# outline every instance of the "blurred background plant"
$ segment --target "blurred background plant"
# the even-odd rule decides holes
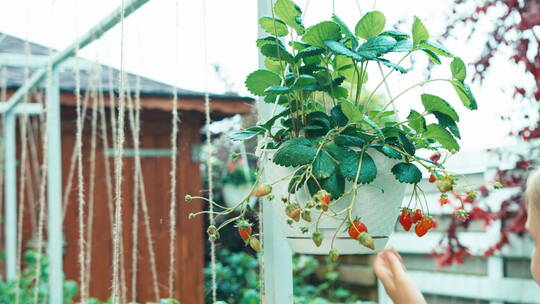
[[[29,249],[24,252],[22,267],[19,279],[7,281],[0,279],[0,304],[9,304],[18,303],[23,304],[48,303],[48,280],[49,276],[47,255],[43,254],[39,259],[37,251]],[[63,304],[74,304],[79,302],[75,301],[79,291],[79,285],[74,281],[70,280],[65,280],[63,288]],[[179,304],[181,303],[173,299],[162,299],[158,302],[149,302],[146,304]],[[112,303],[110,300],[105,302],[92,298],[87,301],[87,304],[107,304]],[[39,282],[36,282],[38,271],[39,273]],[[37,301],[35,299],[37,290]],[[129,302],[133,304],[137,303]]]
[[[455,262],[463,264],[463,257],[469,256],[467,247],[461,243],[458,231],[467,230],[473,220],[481,220],[487,225],[501,222],[500,239],[485,250],[484,257],[488,257],[510,244],[510,234],[521,236],[526,235],[525,226],[527,215],[525,203],[523,197],[527,178],[532,169],[538,166],[538,158],[540,154],[540,34],[540,1],[536,0],[527,1],[507,0],[480,0],[472,4],[468,1],[460,0],[453,0],[452,10],[444,37],[483,41],[484,49],[472,65],[474,69],[473,79],[481,84],[489,77],[489,73],[497,70],[497,61],[501,59],[510,60],[523,75],[523,81],[510,81],[500,90],[513,92],[512,110],[502,114],[500,118],[508,123],[510,131],[508,135],[514,138],[516,145],[525,148],[521,149],[505,148],[489,150],[499,166],[495,171],[494,180],[506,187],[516,187],[522,189],[503,201],[499,210],[493,212],[478,199],[490,196],[493,190],[482,186],[477,190],[478,198],[456,197],[461,203],[470,204],[471,216],[466,222],[453,219],[448,228],[439,250],[433,254],[439,266],[449,266]],[[511,164],[502,167],[503,160],[507,160]],[[483,24],[489,24],[488,31],[486,28]]]
[[[374,302],[361,301],[352,290],[345,288],[343,283],[338,283],[339,273],[337,269],[337,264],[329,260],[305,255],[295,255],[293,261],[294,273],[293,277],[294,291],[294,304],[318,304],[359,303],[366,304]],[[217,262],[216,266],[218,299],[229,304],[259,304],[259,262],[257,257],[246,250],[234,252],[222,247],[217,254]],[[211,284],[211,270],[209,266],[205,268],[206,282],[206,302],[211,304],[211,294],[209,293]]]

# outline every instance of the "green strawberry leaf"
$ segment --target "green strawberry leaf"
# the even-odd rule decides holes
[[[365,141],[361,138],[353,136],[347,135],[339,135],[334,138],[335,143],[339,146],[354,147],[362,147],[365,145]]]
[[[428,49],[422,48],[421,49],[428,57],[433,63],[437,64],[441,64],[441,60],[438,55],[434,52]]]
[[[375,61],[382,63],[384,65],[402,73],[402,74],[407,73],[407,70],[404,68],[394,63],[393,63],[386,59],[382,58],[375,58]]]
[[[274,9],[275,15],[279,18],[286,24],[295,29],[298,35],[303,35],[305,31],[301,18],[302,12],[300,8],[291,0],[277,0],[274,5]]]
[[[389,36],[399,41],[402,40],[404,40],[410,38],[410,37],[411,36],[406,33],[396,30],[388,30],[383,32],[379,35],[384,36]]]
[[[459,139],[461,139],[461,137],[459,129],[457,125],[454,120],[450,117],[442,113],[438,112],[433,112],[439,123],[443,128],[447,128],[453,135]]]
[[[313,146],[312,142],[305,138],[295,138],[288,141],[283,144],[274,155],[273,162],[279,165],[289,167],[295,167],[311,163],[314,159],[317,153],[317,149]]]
[[[358,22],[355,27],[355,35],[364,39],[368,40],[375,37],[381,33],[385,27],[386,21],[384,14],[378,11],[372,11],[365,14]]]
[[[329,178],[334,172],[336,168],[336,164],[327,151],[321,150],[313,162],[312,172],[317,179],[322,179]]]
[[[384,142],[384,139],[385,137],[380,127],[374,122],[370,119],[366,117],[365,117],[361,120],[364,122],[374,131],[381,142]]]
[[[452,80],[451,82],[454,89],[465,107],[472,110],[477,110],[478,106],[477,107],[477,102],[471,90],[468,85],[458,80]]]
[[[338,16],[334,15],[333,14],[332,19],[335,23],[339,25],[340,28],[342,33],[344,34],[346,39],[350,40],[352,43],[352,48],[355,49],[358,47],[358,40],[348,27]]]
[[[437,96],[428,94],[422,94],[421,97],[422,103],[426,111],[431,113],[435,112],[439,112],[446,115],[455,121],[459,121],[459,117],[457,113],[450,104],[443,99]]]
[[[245,130],[233,132],[228,136],[230,140],[239,141],[243,141],[254,137],[260,134],[263,134],[266,130],[265,128],[256,126],[252,127]]]
[[[426,121],[424,117],[421,114],[414,110],[411,110],[409,115],[407,117],[408,121],[408,125],[415,131],[419,134],[423,133],[426,129]]]
[[[302,41],[311,45],[321,47],[326,47],[325,41],[336,41],[340,40],[342,36],[340,28],[335,22],[331,21],[324,21],[308,28],[302,38]]]
[[[271,95],[275,96],[276,95],[285,94],[291,92],[292,90],[291,88],[283,86],[274,86],[267,88],[264,92],[265,95]]]
[[[320,54],[324,53],[324,49],[320,47],[314,46],[310,46],[301,50],[297,53],[296,58],[303,58],[320,55]]]
[[[397,135],[398,139],[402,146],[405,151],[406,152],[411,155],[414,155],[416,151],[416,149],[414,145],[409,139],[406,135],[401,132],[400,131]]]
[[[401,162],[393,166],[391,170],[397,180],[403,183],[407,183],[414,184],[420,182],[422,178],[422,174],[420,170],[414,164],[410,163]]]
[[[407,39],[403,39],[405,40],[398,40],[396,44],[394,46],[391,51],[394,52],[412,52],[413,50],[413,45],[411,41]]]
[[[369,154],[365,152],[359,153],[355,152],[351,152],[340,164],[340,170],[344,177],[351,181],[355,181],[358,170],[360,170],[358,182],[363,184],[372,182],[376,178],[377,172],[377,168],[375,163]],[[361,166],[359,169],[359,165]]]
[[[265,96],[265,90],[270,87],[279,85],[281,82],[281,77],[277,74],[273,72],[266,70],[258,70],[248,75],[245,83],[248,90],[255,95],[260,96]]]
[[[284,61],[289,63],[293,63],[294,59],[293,55],[288,52],[282,45],[277,45],[273,43],[268,43],[261,46],[260,50],[262,55],[266,57],[272,58]]]
[[[374,59],[382,55],[391,51],[397,42],[394,38],[387,36],[378,36],[368,40],[359,47],[357,51],[357,54],[367,59]]]
[[[333,199],[337,199],[341,197],[344,193],[345,191],[345,179],[341,173],[337,169],[334,174],[333,174],[329,177],[328,178],[321,181],[321,185],[325,190],[331,194],[331,198]]]
[[[452,135],[448,131],[438,124],[431,124],[427,126],[427,130],[424,134],[425,137],[436,141],[442,145],[446,149],[452,152],[456,152],[460,150],[460,146]]]
[[[431,51],[437,54],[442,56],[451,58],[455,56],[451,53],[441,45],[435,42],[429,41],[424,41],[420,43],[420,47]]]
[[[414,22],[412,28],[413,45],[417,45],[420,43],[429,39],[430,35],[428,31],[422,22],[419,18],[415,16],[414,18]]]
[[[337,41],[332,40],[328,40],[324,42],[327,47],[333,52],[336,54],[342,55],[348,57],[357,61],[361,61],[365,59],[361,56],[354,52],[342,43]]]
[[[463,82],[467,76],[466,67],[463,61],[458,57],[454,57],[454,60],[452,61],[450,66],[453,78],[459,80]]]
[[[362,119],[362,114],[359,108],[348,101],[343,101],[339,104],[341,105],[341,109],[344,114],[349,120],[354,121],[358,121]]]
[[[302,74],[300,75],[299,75],[294,84],[293,87],[298,90],[303,89],[307,87],[316,83],[317,81],[317,79],[310,75]]]
[[[282,21],[278,19],[269,17],[263,17],[259,19],[259,24],[262,29],[268,33],[274,35],[278,37],[280,37],[288,35],[288,29],[285,23]]]
[[[390,146],[386,145],[383,145],[385,146],[375,148],[377,149],[377,150],[386,156],[392,159],[402,159],[402,154],[398,151]]]
[[[331,112],[331,116],[333,120],[336,125],[342,127],[346,125],[348,121],[348,120],[347,116],[343,113],[341,106],[341,104],[337,104],[336,106],[332,108]]]

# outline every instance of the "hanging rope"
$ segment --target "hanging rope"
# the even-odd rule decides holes
[[[81,300],[82,304],[86,303],[88,297],[86,293],[87,289],[85,285],[86,281],[85,243],[85,215],[84,211],[85,207],[84,189],[83,166],[82,155],[83,141],[82,139],[83,127],[82,123],[83,119],[81,110],[82,108],[80,93],[80,69],[78,56],[79,46],[77,43],[75,50],[75,87],[76,109],[76,135],[75,142],[77,154],[77,175],[78,189],[77,193],[79,225],[78,238],[78,261],[80,269],[79,278],[81,286]],[[76,3],[75,5],[75,13],[77,10]]]
[[[73,186],[73,183],[77,167],[78,163],[79,154],[81,153],[78,145],[75,143],[71,156],[69,169],[66,181],[67,180],[63,195],[62,202],[63,216],[63,220],[65,220],[66,213],[70,202],[70,197]],[[82,108],[81,113],[82,117],[86,117],[87,107],[90,95],[91,88],[94,86],[91,82],[88,88],[85,92],[82,102]],[[81,128],[84,129],[85,125],[85,120],[83,119],[81,123]],[[76,129],[78,126],[76,124]],[[78,122],[75,123],[78,124]]]
[[[121,26],[120,40],[121,54],[120,58],[119,93],[119,101],[118,120],[115,155],[114,159],[115,167],[115,191],[114,193],[115,207],[113,247],[113,271],[112,294],[112,304],[120,304],[120,287],[121,247],[122,219],[122,191],[123,147],[125,139],[124,134],[125,89],[124,56],[124,0],[121,0],[121,18],[120,22]]]
[[[133,143],[135,151],[135,169],[133,193],[133,203],[132,226],[132,239],[131,270],[132,268],[131,277],[131,301],[135,302],[137,295],[137,283],[138,261],[138,241],[139,219],[139,193],[140,193],[138,169],[140,166],[139,139],[139,131],[140,125],[139,121],[140,109],[140,77],[137,77],[136,91],[135,95],[136,102],[135,109],[136,113],[133,116],[133,109],[131,99],[127,99],[130,101],[130,119],[132,126]]]
[[[176,188],[177,178],[176,174],[177,168],[177,148],[178,126],[178,91],[177,87],[178,83],[178,73],[175,73],[177,77],[174,85],[172,103],[172,130],[170,139],[171,143],[171,151],[170,192],[169,233],[170,237],[169,250],[169,266],[168,289],[168,294],[169,298],[173,298],[174,275],[176,266],[175,263],[176,241]],[[175,71],[179,71],[179,35],[180,31],[179,18],[179,0],[176,0],[175,21],[175,34],[174,43],[175,61],[173,67]]]
[[[101,78],[97,75],[101,75],[101,67],[96,63],[96,77],[92,78],[97,84],[98,89],[93,89],[91,95],[92,102],[91,125],[90,154],[89,182],[88,189],[88,207],[86,245],[86,255],[85,259],[86,265],[86,275],[80,289],[86,289],[85,294],[89,296],[89,289],[91,274],[93,228],[94,214],[94,195],[96,176],[96,161],[97,139],[97,128],[99,91],[101,88]]]
[[[41,174],[39,198],[39,213],[38,218],[36,263],[34,295],[34,303],[38,303],[39,297],[41,272],[42,272],[41,266],[43,253],[43,233],[45,220],[46,200],[46,193],[48,161],[48,125],[44,113],[46,113],[46,108],[50,103],[49,96],[52,94],[46,94],[46,101],[44,105],[44,110],[40,116],[40,128],[42,140],[43,161],[41,168]],[[51,48],[48,49],[47,80],[48,88],[52,87],[53,76],[52,59],[53,52]],[[55,20],[54,5],[51,14],[51,20]]]
[[[203,63],[204,71],[204,93],[205,115],[206,125],[205,123],[206,146],[206,160],[208,184],[208,201],[213,203],[213,171],[211,162],[211,158],[213,150],[211,140],[210,123],[211,125],[210,108],[210,101],[208,89],[208,68],[207,27],[206,4],[206,0],[202,0],[203,12],[203,43],[204,65]],[[210,239],[211,267],[211,279],[212,299],[213,303],[217,301],[216,265],[216,260],[215,241]],[[215,225],[215,219],[213,213],[213,204],[209,202],[209,217],[210,225]]]
[[[143,212],[144,225],[150,260],[150,264],[152,276],[153,289],[157,302],[161,298],[159,290],[158,281],[157,267],[152,235],[150,218],[149,214],[144,181],[140,157],[140,142],[139,138],[140,130],[140,113],[133,114],[133,108],[137,109],[141,109],[140,100],[140,83],[135,96],[139,96],[135,100],[136,104],[134,108],[131,97],[128,95],[127,101],[128,101],[130,120],[131,133],[133,134],[134,147],[135,151],[135,172],[137,183],[135,187],[139,193],[141,199]],[[128,90],[130,92],[129,83],[127,83]]]

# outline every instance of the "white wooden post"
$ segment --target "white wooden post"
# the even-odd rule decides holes
[[[279,226],[279,217],[275,214],[270,202],[265,199],[260,203],[265,204],[263,209],[264,249],[263,257],[264,267],[264,297],[261,302],[264,304],[293,304],[292,263],[292,252]],[[271,116],[273,105],[266,104],[261,100],[258,101],[259,116],[261,121],[265,121]],[[267,16],[271,15],[270,1],[258,1],[258,17]],[[264,68],[264,58],[259,54],[259,67]],[[262,37],[266,36],[265,32],[258,27],[258,37]]]
[[[11,280],[15,278],[16,272],[17,248],[17,215],[16,196],[17,189],[16,182],[16,142],[15,138],[16,120],[16,114],[13,112],[6,112],[4,115],[4,124],[3,128],[4,132],[4,148],[5,154],[4,158],[5,162],[4,169],[5,176],[4,180],[5,186],[5,242],[6,268],[6,276],[7,280]]]
[[[49,303],[54,304],[63,302],[63,282],[64,278],[63,267],[63,259],[62,202],[62,178],[61,155],[61,126],[60,103],[60,92],[58,71],[54,68],[47,82],[47,103],[46,107],[47,123],[47,166],[48,189],[47,193],[48,197],[48,248],[49,270],[49,290],[50,294]]]

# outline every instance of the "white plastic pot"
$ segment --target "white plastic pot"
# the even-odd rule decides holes
[[[294,222],[292,227],[288,225],[285,210],[286,205],[282,202],[281,198],[289,196],[288,191],[289,177],[273,185],[272,194],[276,197],[271,201],[265,200],[265,203],[273,206],[275,215],[280,217],[280,222],[286,238],[293,251],[299,253],[319,255],[327,255],[331,247],[331,241],[336,229],[340,229],[334,241],[333,247],[341,254],[368,254],[377,252],[384,248],[394,228],[404,196],[406,185],[397,181],[390,170],[398,161],[390,159],[375,150],[368,150],[368,154],[373,158],[377,167],[377,177],[371,184],[384,188],[384,192],[377,188],[367,185],[359,185],[352,213],[352,218],[358,217],[367,226],[369,234],[374,238],[375,250],[364,247],[356,240],[348,236],[346,224],[342,225],[342,221],[329,216],[333,211],[338,212],[346,208],[352,199],[350,195],[343,196],[336,202],[332,202],[331,209],[323,213],[319,225],[319,231],[323,234],[324,239],[320,247],[316,246],[311,238],[315,228],[315,223],[320,214],[318,210],[312,209],[312,222],[307,222],[302,219],[298,222]],[[263,162],[264,169],[262,177],[265,183],[271,183],[294,172],[293,168],[279,166],[272,162],[275,150],[265,150]],[[311,198],[307,188],[303,186],[295,195],[291,195],[291,200],[295,200],[303,207]],[[307,226],[310,230],[306,233],[302,233],[298,227]],[[347,181],[345,192],[351,189],[352,183]]]
[[[223,197],[226,207],[233,207],[237,205],[242,199],[249,195],[252,189],[253,185],[251,184],[242,184],[238,185],[225,183],[223,187]],[[249,199],[249,205],[253,206],[255,199],[251,197]]]

